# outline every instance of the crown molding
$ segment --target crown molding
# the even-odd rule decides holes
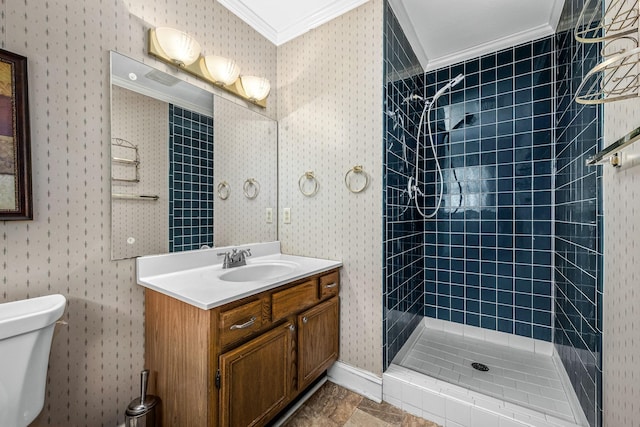
[[[424,71],[429,71],[494,52],[554,34],[558,25],[562,12],[565,0],[553,0],[548,11],[546,22],[533,28],[526,28],[521,31],[484,43],[476,44],[467,48],[439,56],[428,54],[428,47],[417,33],[414,26],[416,21],[415,11],[412,12],[411,5],[407,6],[405,0],[389,0],[389,3],[401,26],[405,36]],[[443,34],[438,39],[441,44],[447,42],[447,35]],[[432,39],[437,36],[431,35]]]
[[[308,16],[301,21],[294,24],[278,33],[278,40],[277,45],[283,44],[307,32],[348,12],[369,1],[370,0],[339,0],[331,3],[314,13]]]
[[[424,71],[430,71],[455,64],[487,54],[493,53],[498,51],[552,35],[555,31],[551,25],[545,24],[528,30],[513,34],[494,40],[490,42],[477,45],[456,52],[452,54],[429,59]]]
[[[429,58],[426,53],[422,42],[416,33],[408,12],[403,3],[402,0],[389,0],[389,3],[397,19],[401,26],[405,36],[418,60],[423,70],[426,70],[429,63]]]
[[[282,29],[275,28],[266,20],[255,13],[241,0],[218,0],[218,2],[270,41],[277,46],[281,45],[363,4],[370,0],[337,0],[327,4],[322,8],[287,27]]]
[[[218,0],[219,3],[253,28],[270,41],[275,44],[278,35],[277,30],[268,23],[251,9],[241,0]]]

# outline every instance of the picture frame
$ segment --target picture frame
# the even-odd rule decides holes
[[[30,131],[29,124],[27,58],[5,50],[0,49],[0,221],[13,220],[33,220],[31,172]]]

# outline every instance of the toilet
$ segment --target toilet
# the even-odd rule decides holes
[[[62,315],[67,301],[63,295],[55,294],[35,298],[0,304],[0,427],[25,427],[35,419],[43,408],[48,361],[55,323]]]

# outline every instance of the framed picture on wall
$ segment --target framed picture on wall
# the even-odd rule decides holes
[[[0,49],[0,221],[9,220],[33,220],[32,201],[30,144],[27,73],[27,58],[4,50]]]

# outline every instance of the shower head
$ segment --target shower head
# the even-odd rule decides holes
[[[462,74],[458,74],[450,83],[451,87],[453,87],[457,85],[461,82],[463,81],[465,76]]]
[[[464,80],[464,76],[463,74],[459,74],[439,90],[436,93],[433,98],[432,103],[434,102],[442,95],[448,90],[449,90]]]

